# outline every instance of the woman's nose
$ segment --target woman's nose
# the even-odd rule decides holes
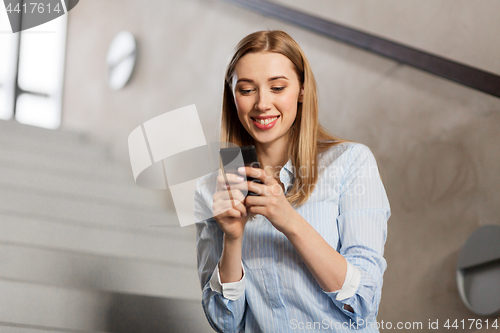
[[[270,96],[264,92],[260,92],[256,94],[257,99],[256,100],[255,108],[261,111],[265,111],[269,109],[270,109],[271,105],[271,96]]]

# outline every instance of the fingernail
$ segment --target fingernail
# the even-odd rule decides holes
[[[244,180],[244,178],[240,176],[239,177],[238,175],[237,180],[242,181]]]
[[[243,167],[239,167],[238,169],[238,173],[239,172],[241,173],[245,171],[245,168]]]

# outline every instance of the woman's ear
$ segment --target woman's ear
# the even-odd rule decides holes
[[[301,103],[303,102],[304,88],[301,88],[300,94],[299,95],[298,102]]]

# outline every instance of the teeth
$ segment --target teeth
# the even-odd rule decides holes
[[[262,125],[266,125],[276,120],[279,117],[272,117],[274,118],[258,119],[254,119]]]

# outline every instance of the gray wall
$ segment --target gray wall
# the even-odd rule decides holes
[[[500,29],[500,22],[494,14],[500,12],[500,3],[495,0],[481,0],[477,1],[459,0],[380,0],[376,1],[368,0],[347,1],[343,0],[314,0],[310,1],[296,0],[270,0],[274,2],[286,5],[320,17],[328,19],[368,32],[433,53],[500,74],[500,58],[496,56],[500,51],[500,44],[496,43]]]
[[[137,125],[167,111],[194,103],[198,108],[207,139],[216,141],[224,70],[236,44],[242,37],[256,30],[283,29],[296,39],[308,57],[318,82],[320,97],[320,118],[322,123],[337,135],[367,144],[377,156],[392,208],[386,252],[388,265],[378,321],[440,321],[475,318],[460,301],[455,282],[455,264],[460,249],[469,234],[483,224],[498,224],[500,177],[497,170],[500,159],[500,99],[487,95],[325,38],[291,25],[270,19],[219,0],[152,1],[145,3],[127,0],[85,0],[69,13],[68,44],[63,111],[63,128],[87,131],[106,144],[118,160],[128,163],[127,136]],[[372,32],[495,72],[500,73],[497,14],[499,5],[493,1],[437,1],[414,2],[402,1],[361,2],[308,0],[308,10]],[[108,46],[113,36],[122,29],[130,30],[138,39],[140,49],[138,65],[130,85],[118,92],[107,89],[104,78],[104,62]]]

